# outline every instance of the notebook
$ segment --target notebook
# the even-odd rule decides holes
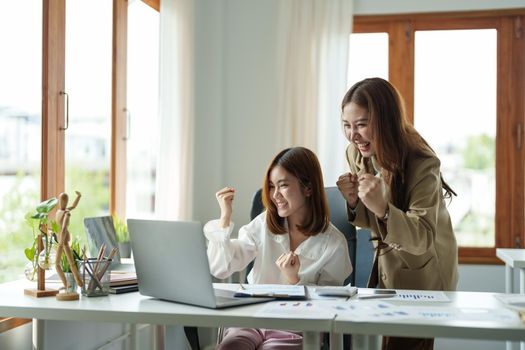
[[[114,248],[118,248],[118,244],[116,240],[116,234],[111,216],[102,216],[98,217],[92,217],[84,218],[84,225],[88,242],[89,254],[92,257],[96,257],[102,244],[106,244],[106,252],[110,252]],[[135,267],[131,264],[122,264],[120,254],[118,251],[113,258],[111,269],[114,271],[133,271]]]
[[[201,224],[197,222],[128,219],[127,223],[134,257],[139,289],[140,294],[164,300],[212,308],[222,308],[240,305],[264,302],[275,298],[234,297],[234,291],[214,289],[207,256],[205,239]]]

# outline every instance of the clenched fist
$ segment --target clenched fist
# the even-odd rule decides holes
[[[294,252],[290,251],[291,252],[281,254],[275,262],[288,281],[289,284],[295,284],[299,282],[298,272],[300,266],[300,262],[299,258]]]
[[[220,207],[221,212],[220,221],[220,226],[223,228],[229,227],[232,213],[233,209],[232,210],[233,205],[232,205],[234,198],[235,189],[230,187],[226,187],[216,192],[216,197]]]

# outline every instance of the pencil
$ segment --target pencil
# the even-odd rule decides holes
[[[116,253],[118,249],[114,247],[107,258],[107,262],[106,260],[105,265],[100,271],[97,271],[97,276],[99,280],[102,280],[104,275],[111,263],[112,259]]]

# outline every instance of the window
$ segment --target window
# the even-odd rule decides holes
[[[124,0],[99,0],[87,2],[80,0],[56,1],[17,0],[0,2],[0,44],[6,54],[0,57],[0,224],[0,283],[19,278],[23,274],[26,261],[23,250],[33,242],[31,228],[24,223],[24,214],[33,210],[40,200],[56,196],[64,190],[74,197],[73,190],[80,190],[84,195],[73,215],[70,231],[81,240],[85,239],[82,218],[86,216],[105,214],[118,208],[125,210],[125,199],[114,194],[125,188],[125,181],[117,181],[125,173],[126,157],[117,157],[125,152],[125,146],[114,142],[118,135],[125,135],[124,105],[126,100],[125,68],[126,56],[127,12],[128,2]],[[31,320],[0,317],[1,333]],[[67,95],[70,104],[68,129],[64,132]],[[159,11],[159,0],[144,0],[146,4]]]
[[[112,130],[123,127],[116,125],[112,107],[117,99],[113,97],[117,92],[125,102],[125,90],[113,87],[118,80],[113,71],[125,59],[126,53],[114,58],[116,42],[122,42],[125,35],[115,40],[112,23],[125,23],[128,3],[124,0],[110,2],[99,0],[87,3],[83,1],[68,1],[67,10],[64,2],[33,1],[21,0],[0,3],[0,33],[0,44],[9,54],[0,56],[0,172],[0,207],[0,282],[16,279],[23,275],[25,263],[24,248],[32,246],[32,228],[24,222],[24,215],[33,210],[40,201],[57,195],[65,189],[71,196],[76,188],[82,192],[83,198],[72,216],[71,233],[85,241],[82,217],[109,213],[110,197],[115,191],[114,186],[110,187],[109,175],[120,166],[108,160],[115,157],[110,142],[114,137]],[[66,95],[69,97],[69,126],[65,133],[62,129],[65,125]],[[96,25],[91,19],[97,18]]]
[[[414,124],[416,128],[435,150],[441,161],[441,168],[444,178],[459,195],[450,202],[449,209],[459,246],[484,247],[495,247],[495,169],[497,45],[497,31],[493,29],[462,29],[451,30],[415,31],[415,42]]]
[[[495,263],[495,247],[524,247],[524,165],[523,126],[525,122],[525,108],[522,102],[525,91],[525,40],[522,25],[525,21],[525,10],[512,10],[499,13],[490,12],[403,15],[385,16],[357,16],[354,20],[354,32],[351,39],[350,72],[365,72],[370,76],[382,76],[384,61],[388,64],[387,78],[399,89],[405,100],[409,118],[438,154],[441,160],[444,177],[458,194],[452,201],[449,208],[460,250],[460,262]],[[352,55],[367,55],[376,62],[352,60]],[[388,50],[376,49],[386,45],[378,39],[387,35]],[[365,76],[349,77],[350,85]]]
[[[0,46],[4,54],[0,55],[0,230],[0,283],[19,278],[23,275],[24,265],[29,262],[24,255],[24,248],[32,246],[32,229],[24,223],[24,215],[32,210],[39,201],[40,193],[41,159],[41,106],[42,92],[41,86],[42,68],[42,4],[31,0],[0,1],[0,33],[10,33],[6,35],[0,35]]]
[[[159,13],[152,8],[142,2],[137,1],[129,4],[128,15],[128,78],[127,93],[128,97],[127,168],[127,175],[126,212],[128,217],[150,216],[154,213],[156,168],[156,149],[158,121],[159,71]]]
[[[82,0],[68,0],[66,8],[66,43],[65,88],[69,101],[69,123],[65,135],[65,188],[70,198],[70,205],[75,197],[75,191],[81,192],[82,197],[78,205],[72,213],[69,228],[71,235],[85,242],[83,218],[109,214],[109,176],[111,145],[112,59],[112,2],[104,0],[95,0],[87,2]],[[92,21],[96,17],[96,26]]]

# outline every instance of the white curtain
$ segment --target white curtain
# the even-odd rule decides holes
[[[341,169],[344,169],[344,149],[346,142],[341,131],[340,122],[340,103],[347,87],[347,78],[349,43],[352,25],[353,0],[288,0],[279,2],[278,43],[279,104],[278,109],[278,138],[281,148],[293,146],[305,146],[316,152],[320,160],[327,186],[334,185]]]
[[[192,213],[192,180],[194,97],[194,77],[193,58],[194,36],[194,15],[193,0],[162,0],[160,4],[160,49],[159,128],[158,157],[156,175],[155,210],[156,217],[164,219],[191,219]]]

